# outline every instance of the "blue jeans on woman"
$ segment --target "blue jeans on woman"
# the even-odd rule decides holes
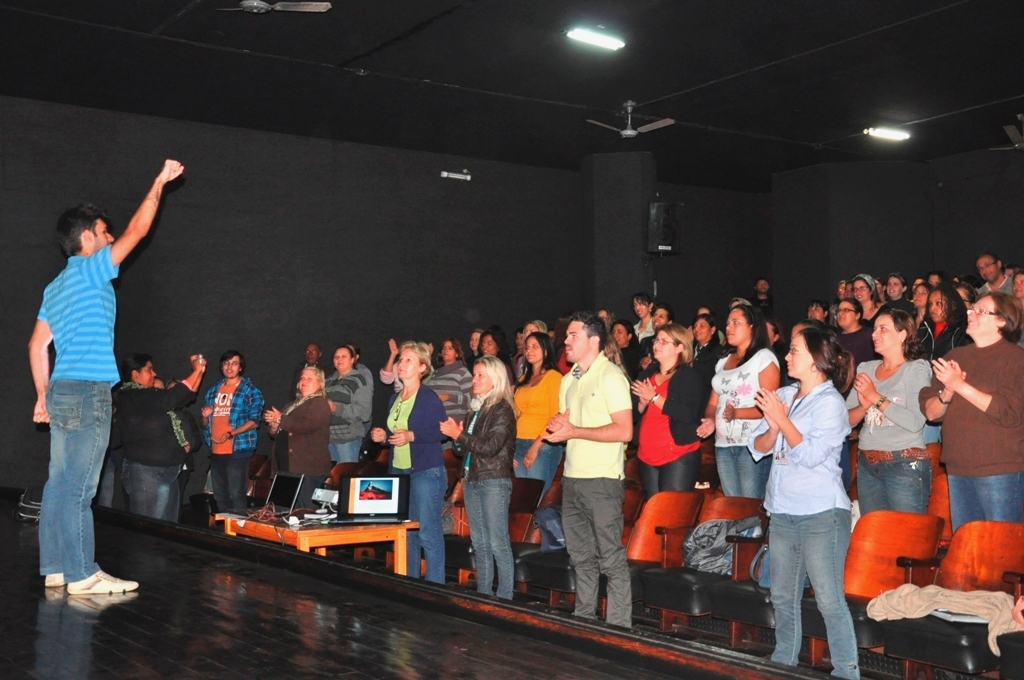
[[[70,583],[86,579],[100,570],[95,561],[95,536],[91,503],[96,493],[104,456],[109,440],[112,412],[110,384],[106,382],[55,380],[46,393],[46,405],[50,420],[50,458],[47,481],[44,487],[39,525],[40,575],[63,573],[65,582]]]
[[[771,599],[775,610],[775,628],[776,646],[771,658],[776,662],[796,667],[802,639],[801,601],[804,593],[805,577],[809,578],[815,593],[815,600],[825,622],[834,676],[853,679],[860,678],[855,633],[844,591],[844,568],[851,535],[851,511],[835,508],[811,515],[772,514],[770,526]]]
[[[409,519],[420,523],[420,530],[407,532],[407,575],[411,578],[419,578],[421,571],[421,553],[426,562],[426,581],[444,584],[445,547],[443,534],[442,515],[444,496],[447,486],[447,474],[443,466],[412,472],[408,469],[391,468],[391,474],[410,474]]]
[[[349,442],[339,443],[329,443],[329,450],[333,464],[344,463],[355,463],[359,462],[359,457],[362,440],[357,439]]]
[[[540,479],[544,484],[541,494],[541,499],[551,486],[564,452],[564,447],[543,443],[536,458],[530,468],[526,468],[524,462],[527,451],[532,444],[534,440],[530,439],[517,439],[514,460],[516,464],[514,471],[515,476],[519,478]]]
[[[952,531],[955,531],[963,524],[977,520],[1003,521],[1019,523],[1024,521],[1024,472],[975,477],[948,475]]]
[[[122,481],[126,492],[129,496],[129,506],[131,513],[172,522],[178,522],[180,490],[176,482],[180,471],[180,465],[168,466],[152,466],[125,459],[123,463]]]
[[[770,474],[772,457],[767,456],[755,462],[746,445],[742,446],[715,447],[716,464],[724,495],[764,499],[767,481]]]
[[[514,565],[509,533],[508,519],[512,485],[510,477],[469,482],[464,484],[464,501],[470,528],[470,535],[475,557],[477,592],[488,595],[493,595],[494,565],[496,561],[498,579],[497,598],[511,600],[513,595]]]
[[[871,464],[867,460],[862,451],[857,462],[857,478],[859,506],[862,515],[877,510],[890,510],[922,514],[926,512],[931,491],[932,467],[929,459],[898,458],[899,453],[895,451],[895,460]]]

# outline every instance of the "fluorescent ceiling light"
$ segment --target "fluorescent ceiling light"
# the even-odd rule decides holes
[[[572,39],[612,50],[617,50],[624,47],[625,43],[616,38],[585,29],[576,28],[568,32],[567,36]]]
[[[896,141],[903,141],[910,138],[909,133],[899,130],[888,128],[869,128],[862,131],[867,135],[884,139]]]

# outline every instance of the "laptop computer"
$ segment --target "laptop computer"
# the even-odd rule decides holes
[[[408,521],[409,488],[410,480],[409,475],[383,475],[360,477],[342,477],[339,484],[337,510],[337,518],[330,522],[335,524],[358,523],[394,523]]]
[[[286,472],[280,472],[275,475],[266,503],[273,503],[276,516],[284,516],[290,514],[295,508],[304,475],[291,474]]]

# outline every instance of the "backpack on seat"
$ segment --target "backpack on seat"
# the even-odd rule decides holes
[[[732,545],[726,542],[726,536],[740,534],[752,536],[760,536],[760,517],[753,516],[738,520],[714,519],[701,523],[689,533],[683,543],[684,566],[700,571],[730,576],[732,569]]]

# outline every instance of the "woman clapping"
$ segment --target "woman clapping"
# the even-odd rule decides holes
[[[848,387],[851,357],[840,348],[833,333],[806,327],[794,336],[786,358],[791,378],[800,383],[774,391],[761,389],[755,401],[765,417],[751,435],[748,448],[755,458],[773,457],[764,503],[771,516],[771,547],[769,554],[771,573],[771,599],[775,608],[776,646],[771,660],[795,667],[801,644],[801,600],[805,575],[809,577],[826,627],[835,676],[859,679],[858,658],[852,619],[844,595],[844,565],[851,535],[851,504],[843,487],[839,462],[844,440],[850,431],[845,403],[839,391]]]
[[[477,591],[487,595],[493,595],[493,569],[496,562],[498,578],[497,598],[512,600],[513,590],[513,559],[508,526],[508,513],[512,489],[511,466],[516,447],[516,423],[511,391],[504,363],[492,356],[482,356],[474,365],[470,410],[464,425],[451,418],[440,424],[441,432],[455,441],[456,450],[465,455],[464,501],[468,517],[477,573]]]

